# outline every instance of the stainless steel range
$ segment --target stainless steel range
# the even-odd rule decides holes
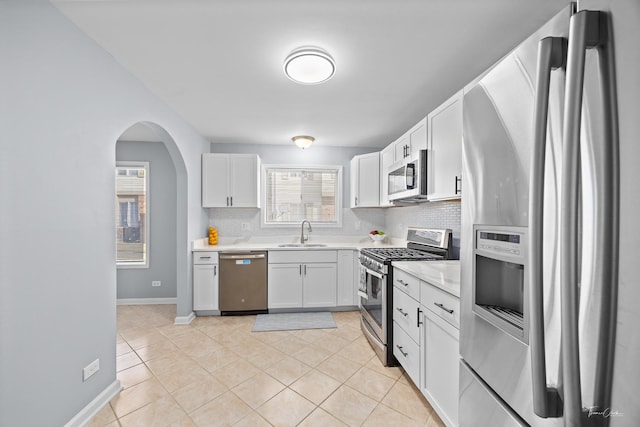
[[[385,366],[397,366],[397,361],[393,355],[393,339],[392,316],[387,307],[393,307],[393,269],[391,265],[392,261],[423,261],[449,259],[451,254],[451,229],[433,229],[409,227],[407,234],[407,247],[364,248],[360,252],[360,271],[359,292],[362,330],[380,359]]]

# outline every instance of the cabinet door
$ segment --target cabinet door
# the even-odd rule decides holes
[[[462,124],[462,90],[428,115],[429,145],[428,160],[429,164],[428,199],[437,199],[460,198],[461,188]]]
[[[230,184],[230,206],[237,207],[260,207],[258,194],[259,182],[259,164],[257,155],[234,155],[230,157],[230,169],[231,173]]]
[[[303,307],[335,307],[337,294],[337,271],[335,263],[312,263],[303,265]]]
[[[401,161],[409,156],[410,144],[410,139],[408,133],[404,135],[394,143],[395,157],[395,161]]]
[[[390,206],[393,204],[389,201],[388,194],[388,174],[391,166],[394,162],[395,154],[393,145],[389,145],[384,149],[380,152],[380,206]]]
[[[352,207],[378,207],[380,191],[379,183],[380,179],[380,171],[379,152],[355,156],[351,163],[352,171],[352,179],[355,179],[355,194],[352,194]]]
[[[222,154],[207,153],[202,155],[202,207],[224,207],[228,206],[228,200],[229,172],[228,155]]]
[[[216,264],[193,265],[193,310],[218,310],[218,265]]]
[[[338,250],[337,277],[337,300],[336,302],[338,306],[354,306],[358,304],[354,297],[357,292],[353,290],[356,286],[355,279],[355,258],[353,250]]]
[[[297,308],[302,307],[302,264],[269,264],[268,269],[268,308]]]
[[[409,132],[408,142],[407,157],[415,157],[420,150],[426,150],[428,142],[427,139],[427,127],[426,118],[415,125]]]
[[[458,425],[459,355],[459,331],[454,327],[427,309],[423,309],[423,338],[422,343],[424,359],[421,364],[423,368],[420,388],[446,425]]]

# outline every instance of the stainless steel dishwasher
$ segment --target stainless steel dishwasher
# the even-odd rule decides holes
[[[267,313],[267,251],[255,251],[239,252],[221,252],[219,258],[220,273],[219,280],[219,307],[221,314]]]

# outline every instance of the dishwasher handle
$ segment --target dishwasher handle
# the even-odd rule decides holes
[[[262,259],[266,257],[267,256],[263,253],[259,253],[261,254],[244,254],[224,255],[220,255],[220,259],[236,260],[243,259]]]

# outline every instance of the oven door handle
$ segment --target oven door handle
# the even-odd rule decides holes
[[[369,269],[365,267],[365,269],[366,273],[376,277],[382,280],[384,279],[383,275],[379,273]]]
[[[358,296],[359,296],[364,299],[367,300],[368,300],[369,297],[368,297],[367,293],[361,290],[358,290]]]

